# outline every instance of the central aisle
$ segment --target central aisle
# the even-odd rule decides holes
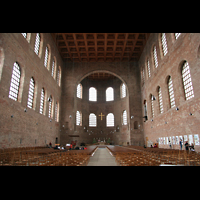
[[[115,161],[115,157],[110,154],[107,148],[98,148],[94,155],[90,157],[90,160],[87,166],[117,166],[116,162]]]

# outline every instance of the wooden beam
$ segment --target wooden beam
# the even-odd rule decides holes
[[[116,32],[115,37],[113,51],[113,57],[112,61],[114,61],[115,56],[116,46],[118,36],[118,32],[117,34]]]
[[[81,63],[81,59],[79,50],[77,42],[75,33],[73,33],[74,41],[78,55],[79,60]]]
[[[131,57],[133,53],[135,46],[139,36],[139,34],[138,32],[135,36],[135,39],[133,39],[133,43],[134,41],[132,48],[131,49],[130,56],[128,61],[132,60],[131,59]]]
[[[88,51],[87,42],[86,33],[83,33],[83,34],[85,45],[87,57],[87,61],[89,61],[89,56]]]
[[[107,42],[107,35],[109,34],[105,33],[104,47],[104,61],[106,61],[106,56]]]
[[[122,52],[122,57],[121,55],[120,61],[122,61],[124,55],[125,47],[126,49],[126,44],[128,36],[128,33],[126,33],[125,36],[124,44]]]
[[[97,33],[94,33],[94,37],[95,41],[94,40],[95,44],[95,50],[96,54],[95,59],[97,63]]]
[[[71,61],[73,61],[72,57],[69,46],[68,45],[67,40],[64,33],[62,33],[63,38],[65,42],[66,46],[68,50],[68,53],[70,57]]]

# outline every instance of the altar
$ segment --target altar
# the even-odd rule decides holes
[[[101,141],[97,143],[99,144],[97,145],[105,145],[107,143],[103,141]]]

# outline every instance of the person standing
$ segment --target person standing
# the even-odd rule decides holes
[[[182,150],[182,139],[181,138],[179,143],[180,145],[180,150]]]
[[[189,145],[187,140],[185,143],[185,150],[189,150]]]

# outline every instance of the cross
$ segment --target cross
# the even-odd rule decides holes
[[[101,115],[98,116],[101,116],[101,121],[102,119],[102,117],[106,115],[102,115],[102,112]]]

